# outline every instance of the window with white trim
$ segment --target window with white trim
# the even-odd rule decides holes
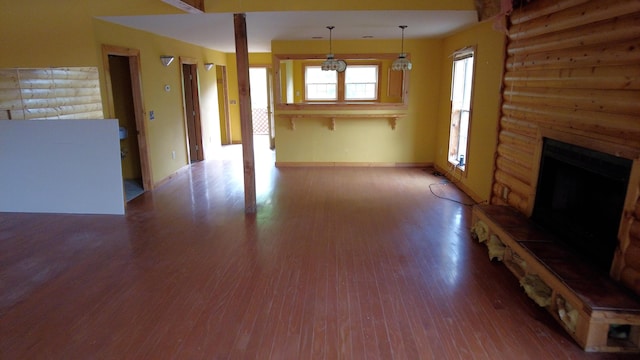
[[[474,49],[469,49],[456,52],[454,56],[452,74],[451,103],[451,118],[449,140],[448,159],[449,163],[465,171],[467,163],[467,156],[469,131],[470,125],[474,62]]]
[[[353,66],[348,66],[345,72],[345,100],[369,100],[373,101],[378,99],[378,65],[351,65]]]
[[[352,64],[347,66],[346,70],[341,73],[334,71],[322,71],[320,66],[316,65],[304,65],[304,97],[305,101],[334,101],[338,102],[349,101],[379,101],[379,77],[380,65],[376,64]]]
[[[310,101],[336,101],[338,98],[338,77],[336,71],[323,71],[320,66],[305,66],[305,100]]]

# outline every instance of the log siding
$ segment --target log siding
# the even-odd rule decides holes
[[[73,68],[18,69],[0,69],[0,119],[22,120],[45,119],[100,119],[104,117],[100,90],[98,70],[94,67],[75,67]]]
[[[561,1],[540,0],[522,5],[509,16],[507,56],[503,81],[503,99],[491,199],[492,204],[507,204],[530,216],[534,203],[542,139],[549,134],[557,134],[561,140],[607,152],[634,160],[634,164],[619,233],[619,245],[611,270],[611,277],[640,294],[640,174],[638,157],[640,153],[640,40],[640,0],[612,1],[599,0],[593,1],[567,0]]]

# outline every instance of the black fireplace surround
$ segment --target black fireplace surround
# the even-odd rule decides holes
[[[535,202],[531,219],[540,226],[553,234],[574,252],[582,256],[596,267],[604,272],[609,272],[618,241],[617,236],[623,209],[632,164],[631,160],[551,139],[544,138]]]

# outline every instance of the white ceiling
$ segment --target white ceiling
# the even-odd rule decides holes
[[[249,52],[271,52],[271,40],[309,40],[315,37],[329,38],[329,31],[326,26],[335,26],[332,39],[360,39],[364,36],[370,36],[376,39],[391,39],[400,38],[401,32],[398,25],[409,25],[405,32],[405,38],[439,37],[477,22],[477,13],[472,11],[296,11],[294,12],[260,12],[246,13],[246,20]],[[103,20],[216,50],[229,53],[235,52],[233,13],[205,13],[203,14],[186,14],[166,15],[99,17]]]

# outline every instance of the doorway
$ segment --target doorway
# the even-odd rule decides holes
[[[249,71],[250,79],[251,102],[254,144],[255,154],[270,153],[274,148],[273,116],[272,109],[272,100],[269,77],[270,73],[268,67],[250,67]]]
[[[189,163],[198,162],[204,160],[202,133],[199,98],[198,81],[197,63],[194,59],[180,58],[182,70],[183,90],[184,97],[183,101],[186,131],[187,137],[186,141],[187,145],[187,152]]]
[[[122,169],[123,185],[125,192],[125,201],[129,201],[146,191],[153,190],[144,117],[144,112],[142,108],[142,94],[139,55],[139,50],[104,45],[103,50],[103,58],[107,91],[108,107],[106,111],[108,117],[118,119],[120,130],[120,153]]]
[[[229,100],[227,82],[227,70],[225,65],[216,65],[216,76],[219,112],[221,140],[221,145],[227,145],[232,144],[232,139],[229,110],[228,105]]]

